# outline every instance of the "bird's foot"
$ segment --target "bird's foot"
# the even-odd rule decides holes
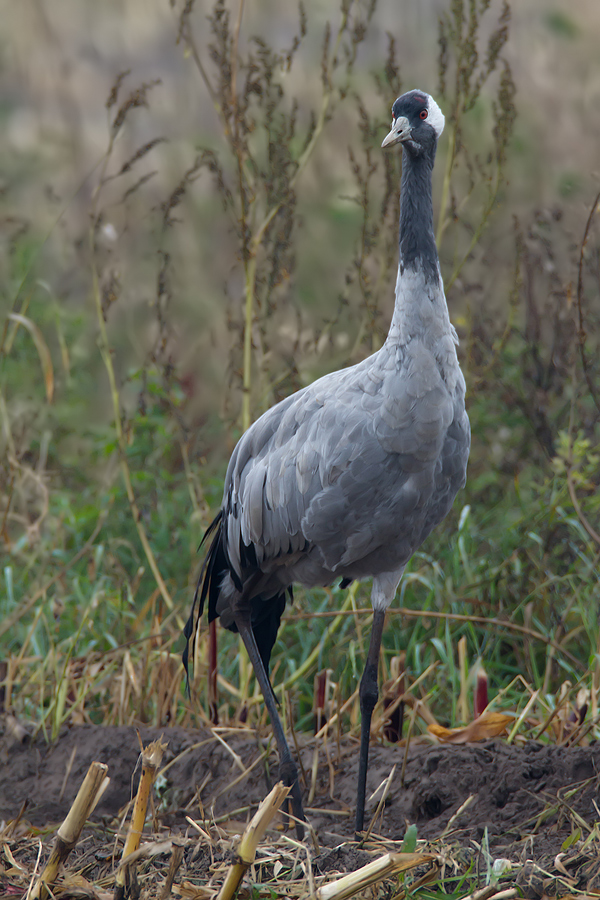
[[[305,833],[305,828],[303,824],[306,820],[303,809],[302,798],[296,767],[292,760],[280,764],[280,778],[286,786],[290,787],[290,792],[286,805],[288,813],[284,815],[284,827],[288,830],[290,823],[289,808],[291,804],[292,814],[298,839],[303,840]]]

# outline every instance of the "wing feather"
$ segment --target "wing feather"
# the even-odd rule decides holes
[[[464,397],[464,383],[458,384],[459,400],[450,393],[433,353],[414,340],[397,359],[388,353],[377,354],[361,365],[328,375],[269,410],[243,435],[232,457],[225,484],[224,509],[230,557],[238,574],[241,568],[240,542],[254,545],[258,564],[265,572],[312,547],[328,571],[347,568],[374,553],[410,557],[426,524],[437,517],[431,507],[436,485],[436,468],[447,441],[461,444],[447,433]],[[452,458],[444,465],[464,469],[465,458],[464,447],[453,461],[450,442],[445,450]]]

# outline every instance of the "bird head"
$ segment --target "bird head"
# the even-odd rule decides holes
[[[418,155],[431,146],[436,144],[444,128],[445,118],[438,105],[431,96],[421,90],[412,90],[397,98],[392,107],[392,126],[390,131],[383,141],[381,147],[385,148],[400,143],[412,154]]]

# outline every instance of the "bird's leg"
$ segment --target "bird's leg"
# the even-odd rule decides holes
[[[378,670],[379,654],[385,617],[385,609],[375,609],[373,618],[368,655],[359,690],[361,715],[361,738],[356,809],[355,830],[358,835],[363,830],[365,805],[366,787],[371,722],[372,714],[378,698]]]
[[[279,774],[285,785],[291,788],[291,799],[293,814],[297,820],[296,825],[296,832],[298,837],[301,841],[304,836],[304,828],[301,823],[305,820],[297,769],[286,740],[282,724],[278,713],[275,696],[257,646],[253,631],[251,626],[250,613],[245,611],[238,611],[235,616],[235,622],[243,641],[260,686],[270,719],[279,754]]]

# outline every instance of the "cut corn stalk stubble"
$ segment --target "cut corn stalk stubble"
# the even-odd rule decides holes
[[[120,900],[127,896],[127,887],[130,876],[128,861],[128,857],[138,849],[145,822],[148,803],[151,791],[157,772],[160,767],[164,751],[168,745],[161,740],[150,743],[141,753],[142,772],[134,805],[133,813],[124,847],[120,866],[117,872],[114,895],[115,900]]]
[[[110,780],[107,776],[107,765],[97,762],[92,762],[73,803],[57,834],[55,844],[47,864],[29,896],[33,900],[41,900],[52,895],[51,886],[55,882],[61,867],[79,840],[83,828],[88,818],[108,786]]]
[[[254,862],[257,848],[274,816],[288,795],[290,789],[280,781],[261,803],[257,811],[245,830],[236,852],[236,858],[229,870],[216,900],[229,900],[234,897],[245,874]]]
[[[387,853],[378,859],[349,874],[319,888],[312,894],[307,896],[304,900],[342,900],[355,896],[359,892],[384,879],[433,860],[433,855],[421,853]]]

